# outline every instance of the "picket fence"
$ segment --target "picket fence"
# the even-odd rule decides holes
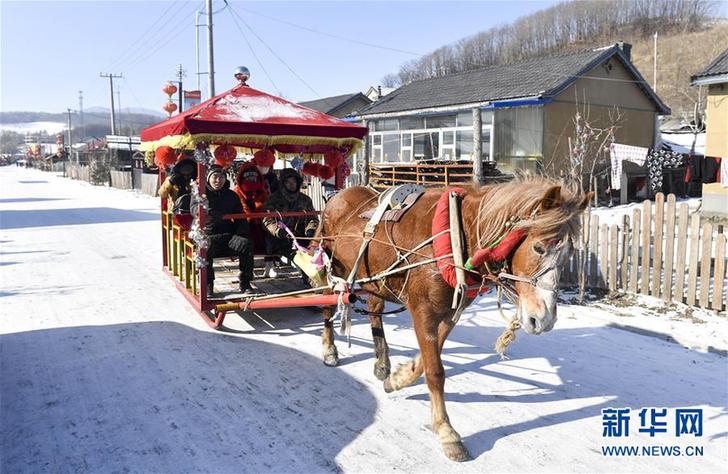
[[[654,205],[649,201],[644,201],[642,209],[634,208],[631,216],[625,215],[619,224],[600,224],[598,214],[585,214],[581,231],[589,236],[585,275],[588,288],[596,288],[655,296],[667,302],[677,302],[722,312],[728,303],[726,292],[726,232],[723,225],[715,225],[701,217],[697,212],[689,215],[687,202],[677,206],[674,194],[668,195],[666,204],[664,194],[658,193]],[[561,278],[568,284],[577,284],[581,270],[578,257],[574,256],[566,264]]]

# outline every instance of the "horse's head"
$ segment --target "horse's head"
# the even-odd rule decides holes
[[[555,185],[548,188],[532,211],[530,216],[523,219],[520,225],[526,232],[526,236],[514,251],[511,259],[512,285],[518,298],[517,309],[520,319],[521,327],[529,334],[537,335],[552,329],[557,319],[557,302],[561,267],[573,249],[572,240],[580,226],[580,216],[592,195],[579,195],[563,194],[560,186]]]

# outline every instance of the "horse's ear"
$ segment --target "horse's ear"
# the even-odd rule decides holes
[[[578,207],[579,211],[583,211],[587,207],[589,203],[593,198],[595,193],[593,192],[589,192],[585,194],[584,194],[581,199],[578,205]]]
[[[544,211],[555,208],[560,206],[562,202],[561,191],[561,186],[557,185],[549,188],[545,193],[543,197],[539,206],[540,211]]]

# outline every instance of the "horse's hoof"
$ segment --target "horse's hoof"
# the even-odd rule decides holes
[[[471,459],[469,454],[467,450],[461,442],[450,442],[442,444],[444,453],[449,460],[457,462],[462,462],[467,461]]]
[[[328,366],[333,367],[337,366],[339,362],[338,354],[334,346],[333,350],[325,350],[323,356],[323,363]]]
[[[396,390],[395,389],[392,385],[391,382],[391,377],[388,377],[384,380],[383,385],[384,390],[386,393],[390,393]]]
[[[380,380],[384,381],[390,374],[390,366],[388,365],[381,365],[375,364],[374,369],[374,374],[377,379]]]

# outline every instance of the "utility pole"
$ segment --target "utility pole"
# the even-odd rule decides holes
[[[73,113],[73,109],[67,108],[68,133],[68,159],[70,160],[72,156],[72,150],[73,152],[72,144],[73,146],[72,139],[72,123],[71,114]]]
[[[178,67],[176,75],[178,79],[176,82],[178,83],[178,110],[180,114],[183,110],[183,83],[182,79],[186,76],[186,72],[183,68],[181,63]]]
[[[83,139],[85,135],[84,123],[83,106],[83,91],[78,90],[79,98],[79,107],[78,111],[79,115],[79,127],[81,131],[82,136],[79,138]]]
[[[122,125],[122,110],[120,96],[120,88],[117,87],[116,93],[117,95],[117,109],[118,113],[117,118],[117,130],[119,134],[123,134]]]
[[[653,89],[656,93],[657,91],[657,42],[658,34],[656,31],[654,34],[654,41],[653,64]]]
[[[209,96],[211,97],[215,96],[214,69],[213,40],[213,23],[212,0],[206,0],[207,29],[208,49],[208,82]]]
[[[199,28],[205,25],[201,25],[199,20],[201,11],[197,10],[195,13],[195,46],[196,68],[196,87],[199,92],[201,90],[200,77],[202,75],[206,73],[200,72],[200,47],[199,43],[200,39]]]
[[[118,75],[111,73],[104,74],[100,72],[100,77],[109,78],[110,88],[111,110],[111,135],[116,135],[116,123],[114,98],[114,94],[113,79],[116,78],[121,78],[124,76],[120,74]]]

